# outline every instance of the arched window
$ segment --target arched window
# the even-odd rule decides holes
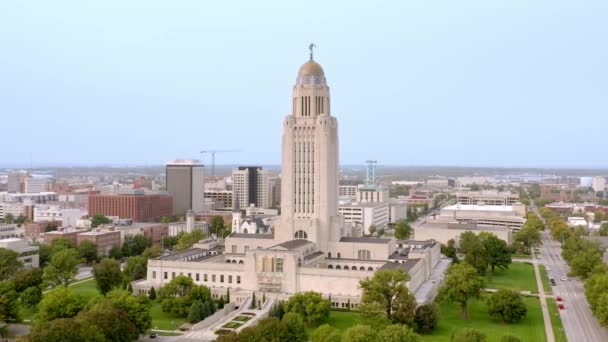
[[[294,238],[297,239],[307,239],[307,234],[306,232],[302,230],[299,230],[295,233]]]
[[[337,258],[340,259],[341,257],[341,255],[338,251],[337,256]]]
[[[341,267],[342,266],[338,265],[337,264],[336,269],[341,269]]]
[[[328,252],[328,258],[331,258],[331,252]]]
[[[333,266],[332,265],[328,265],[328,269],[333,269]]]
[[[359,270],[364,271],[365,269],[365,267],[361,266]]]
[[[238,260],[240,261],[237,263],[242,264],[244,263],[243,260]]]
[[[372,267],[368,267],[367,271],[368,270],[369,271],[373,271],[373,268]]]
[[[232,263],[235,264],[238,262],[236,260],[232,260]]]
[[[243,233],[248,234],[248,230],[246,227],[243,231]]]
[[[371,252],[368,250],[359,250],[358,253],[358,259],[368,260],[371,259]]]
[[[227,258],[226,263],[231,263],[231,261],[232,260],[228,259]]]

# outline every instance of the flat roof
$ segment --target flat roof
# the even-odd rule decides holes
[[[387,262],[379,269],[382,270],[387,269],[391,270],[396,269],[400,269],[406,272],[408,272],[422,259],[409,259],[403,263],[399,262]]]
[[[479,205],[471,204],[473,205],[458,204],[447,206],[440,210],[449,210],[472,211],[496,211],[509,212],[514,211],[512,205]]]
[[[296,239],[292,240],[289,240],[271,247],[269,248],[281,247],[290,250],[298,248],[307,245],[311,244],[313,243],[309,241],[304,239]]]
[[[274,235],[272,234],[254,234],[238,233],[234,233],[229,236],[229,237],[234,238],[240,238],[259,239],[274,239]]]
[[[192,248],[187,250],[179,252],[165,256],[162,256],[155,259],[157,260],[177,260],[196,255],[201,253],[205,251],[204,250],[199,248]]]
[[[389,243],[392,239],[384,238],[363,237],[341,237],[339,241],[341,242],[362,243],[370,243],[385,244]]]

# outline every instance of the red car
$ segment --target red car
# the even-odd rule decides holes
[[[560,310],[564,310],[565,308],[565,306],[564,305],[560,303],[559,305],[558,303],[558,307]]]
[[[563,300],[561,296],[557,296],[556,299],[556,300],[562,302],[560,301],[564,301]]]

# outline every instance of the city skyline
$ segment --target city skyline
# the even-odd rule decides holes
[[[489,4],[474,0],[454,6],[399,4],[372,7],[360,4],[241,4],[236,11],[227,6],[195,3],[162,4],[145,2],[124,4],[116,12],[117,4],[83,4],[65,1],[51,4],[5,4],[0,19],[0,37],[8,48],[0,59],[0,111],[7,127],[22,128],[4,131],[4,139],[13,143],[0,159],[0,166],[15,167],[66,165],[159,165],[176,158],[200,158],[198,151],[206,149],[239,149],[243,151],[217,156],[216,164],[279,165],[281,119],[289,110],[288,93],[298,62],[307,60],[309,42],[316,43],[315,58],[330,72],[333,113],[341,123],[340,165],[360,165],[368,158],[378,159],[381,165],[425,166],[550,167],[594,168],[608,166],[597,154],[597,141],[608,121],[603,114],[608,108],[602,97],[608,89],[608,72],[603,65],[607,50],[599,44],[608,28],[599,15],[607,5],[595,0],[558,7],[546,1],[535,4]],[[307,25],[292,25],[305,18],[307,8],[316,8]]]

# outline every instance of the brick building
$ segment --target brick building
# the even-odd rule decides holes
[[[59,228],[58,230],[44,233],[44,241],[49,244],[51,244],[53,240],[60,238],[66,239],[71,242],[73,246],[77,246],[78,242],[77,234],[85,232],[87,230],[68,228]]]
[[[172,215],[172,197],[167,195],[153,194],[118,194],[116,195],[89,195],[88,200],[88,212],[91,217],[95,215],[100,214],[107,216],[115,216],[126,219],[130,219],[136,222],[150,222],[159,221],[161,217]]]
[[[107,256],[112,248],[113,247],[121,247],[121,233],[112,227],[108,229],[102,228],[95,228],[90,231],[77,234],[77,240],[79,244],[86,240],[90,241],[96,244],[99,257],[100,256]]]
[[[62,224],[61,221],[48,221],[44,222],[33,222],[24,224],[25,232],[25,236],[30,239],[37,239],[41,237],[45,233],[48,226],[53,225],[59,228]]]

